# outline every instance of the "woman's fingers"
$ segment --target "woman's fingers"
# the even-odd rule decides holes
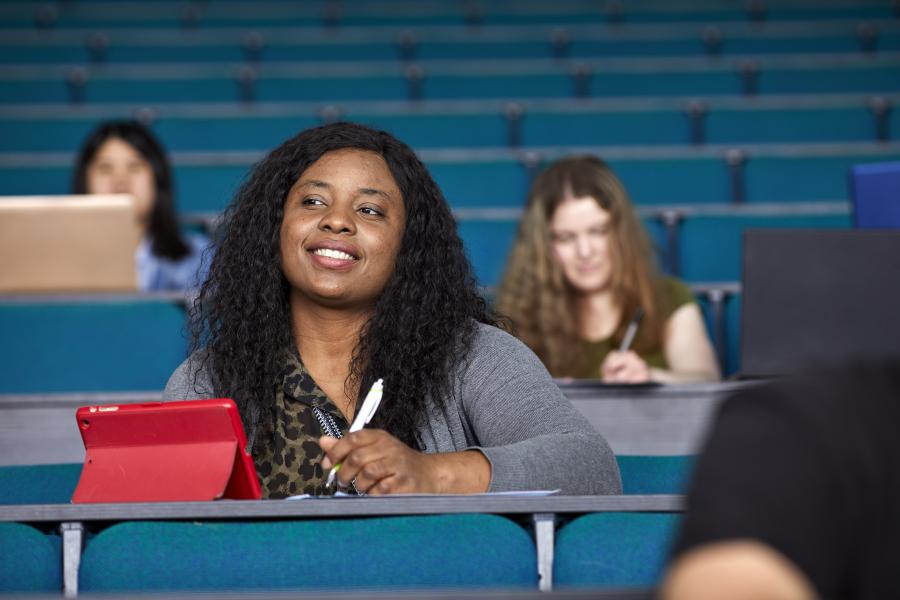
[[[368,429],[349,434],[340,440],[333,438],[321,438],[320,443],[326,454],[322,467],[329,469],[334,464],[342,464],[337,476],[340,483],[345,486],[355,479],[357,489],[363,493],[375,488],[381,493],[391,493],[396,483],[407,477],[396,477],[414,467],[416,457],[422,456],[383,430]],[[392,484],[378,485],[382,481],[393,478],[397,480]]]
[[[609,353],[603,364],[603,379],[606,381],[620,383],[641,383],[649,380],[649,369],[645,361],[633,351],[614,351]]]

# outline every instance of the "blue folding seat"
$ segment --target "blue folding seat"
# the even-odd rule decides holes
[[[46,535],[27,525],[11,522],[2,522],[0,526],[0,594],[31,593],[58,594],[62,587],[60,546],[58,538]]]
[[[616,459],[620,470],[624,494],[684,494],[694,465],[694,457],[678,455],[669,456],[659,455],[617,455]]]
[[[300,521],[218,522],[133,522],[115,525],[92,537],[84,550],[80,571],[80,589],[86,592],[272,590],[397,589],[430,588],[473,588],[534,589],[537,585],[535,546],[525,529],[500,516],[479,514],[348,519],[320,519]],[[298,502],[342,502],[338,499],[306,499]]]
[[[426,165],[451,207],[456,208],[483,207],[506,207],[521,208],[525,206],[529,186],[528,173],[524,166],[512,157],[487,160],[439,160],[428,155],[422,156]]]
[[[527,111],[522,118],[522,143],[526,146],[606,146],[629,145],[671,145],[686,144],[690,142],[689,121],[684,111],[679,109],[615,110],[585,110],[576,106],[552,110]]]
[[[82,464],[78,463],[65,463],[63,464],[17,465],[0,466],[0,505],[25,504],[68,504],[80,477]],[[74,430],[75,424],[73,419],[72,425]]]
[[[881,93],[900,91],[900,65],[882,65],[875,61],[862,61],[852,65],[823,64],[814,68],[792,68],[771,66],[759,69],[758,94],[819,93],[870,93],[875,90]]]
[[[859,106],[849,107],[753,108],[747,110],[736,108],[713,108],[706,114],[706,142],[715,144],[732,143],[776,143],[875,141],[876,131],[873,114],[861,101]]]
[[[881,229],[900,228],[900,162],[864,164],[855,166],[851,171],[851,194],[855,227]]]
[[[545,68],[536,69],[530,73],[521,73],[499,69],[495,72],[470,73],[471,68],[465,68],[465,63],[460,63],[460,68],[454,72],[425,68],[423,87],[425,100],[449,99],[517,99],[548,98],[569,98],[574,97],[575,86],[572,78],[564,68],[552,65]]]
[[[608,157],[607,162],[622,181],[632,201],[640,205],[720,203],[730,201],[730,180],[727,166],[723,158],[716,156],[693,156],[687,151],[682,151],[670,157],[649,156],[645,157]]]
[[[888,146],[880,150],[874,147],[871,152],[837,151],[817,156],[813,153],[790,152],[750,155],[744,167],[747,202],[828,201],[847,199],[847,175],[853,164],[900,159],[900,150]]]
[[[473,219],[459,220],[459,231],[469,258],[480,284],[487,286],[495,286],[499,284],[510,251],[516,237],[518,222],[514,219],[501,220]]]
[[[4,342],[0,348],[0,361],[4,366],[5,375],[0,382],[0,393],[32,393],[140,390],[162,390],[172,372],[186,356],[185,317],[183,309],[174,302],[151,300],[112,300],[76,302],[0,302],[0,331],[4,331]]]
[[[0,113],[0,152],[8,153],[17,152],[75,152],[93,127],[100,121],[96,118],[60,118],[56,116],[50,116],[43,118],[25,118],[15,113],[7,115]],[[11,193],[5,187],[2,193]]]
[[[711,67],[707,69],[688,70],[672,68],[649,72],[634,69],[608,70],[591,75],[589,87],[591,97],[600,98],[630,96],[683,96],[737,94],[741,92],[739,76],[731,70]]]
[[[153,123],[153,128],[168,151],[188,150],[193,151],[255,151],[268,152],[303,130],[321,124],[320,120],[312,112],[305,114],[283,115],[246,111],[244,115],[229,113],[222,116],[184,115],[171,116],[163,114]]]
[[[681,224],[679,239],[681,276],[689,282],[720,282],[741,281],[741,254],[742,232],[750,228],[845,228],[850,226],[850,214],[841,214],[748,216],[740,214],[713,216],[696,215],[685,219]]]
[[[385,130],[412,147],[417,149],[451,147],[465,148],[470,147],[504,147],[508,144],[507,129],[507,121],[499,109],[488,109],[477,111],[451,112],[421,111],[414,108],[407,108],[399,112],[387,114],[349,110],[341,118]]]
[[[561,528],[556,537],[553,580],[555,588],[648,587],[656,585],[663,571],[670,546],[680,518],[677,514],[647,513],[595,513],[578,518]]]

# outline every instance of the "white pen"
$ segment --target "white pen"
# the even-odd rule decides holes
[[[349,429],[350,434],[360,430],[370,422],[380,404],[383,393],[383,379],[379,379],[374,382],[366,396],[361,407]],[[342,463],[338,463],[332,467],[326,481],[326,488],[332,487],[335,481],[337,472],[341,469]]]
[[[635,313],[627,328],[621,344],[618,351],[623,352],[627,351],[630,347],[636,334],[640,322],[644,314],[643,308],[638,308]]]

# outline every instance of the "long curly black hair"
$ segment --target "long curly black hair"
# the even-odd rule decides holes
[[[327,152],[348,148],[374,151],[384,158],[404,198],[406,226],[392,277],[376,301],[373,315],[363,328],[351,362],[349,389],[359,389],[361,397],[377,377],[385,378],[385,396],[373,423],[413,447],[421,447],[416,432],[426,416],[428,398],[439,408],[452,388],[450,378],[459,358],[467,355],[479,322],[494,324],[495,320],[480,294],[457,231],[455,220],[439,188],[412,149],[389,134],[352,123],[336,123],[306,130],[282,144],[257,164],[225,213],[218,249],[212,261],[209,275],[191,309],[192,350],[199,350],[203,369],[209,372],[217,395],[234,398],[246,426],[253,428],[273,418],[274,391],[283,369],[282,351],[294,347],[288,297],[289,285],[281,271],[280,229],[287,192],[306,169]]]

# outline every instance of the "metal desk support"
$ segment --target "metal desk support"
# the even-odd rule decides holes
[[[536,549],[539,591],[552,591],[553,580],[554,538],[556,517],[554,513],[535,513],[533,517],[535,532]]]
[[[64,522],[59,525],[62,538],[62,549],[63,593],[66,598],[75,598],[78,594],[78,578],[83,540],[84,525],[79,522]]]

